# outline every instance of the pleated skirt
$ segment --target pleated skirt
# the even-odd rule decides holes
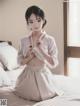
[[[39,101],[48,99],[53,97],[56,96],[56,95],[58,91],[55,85],[55,83],[53,79],[53,77],[54,77],[52,73],[47,66],[41,66],[43,67],[39,66],[41,67],[37,66],[35,67],[27,66],[23,71],[19,77],[18,78],[15,88],[14,92],[15,94],[28,100],[32,100]]]

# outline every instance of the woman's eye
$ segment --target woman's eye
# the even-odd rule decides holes
[[[39,22],[41,22],[40,18],[38,21]]]
[[[30,24],[34,23],[32,22],[34,21],[29,21]]]

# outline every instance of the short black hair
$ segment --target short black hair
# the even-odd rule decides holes
[[[37,6],[33,5],[34,6],[30,6],[26,11],[25,14],[25,18],[27,22],[28,25],[28,20],[30,17],[32,13],[36,15],[37,16],[41,17],[44,21],[42,28],[46,25],[47,22],[45,18],[45,14],[43,10]]]

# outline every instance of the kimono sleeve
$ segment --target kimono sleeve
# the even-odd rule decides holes
[[[53,64],[51,68],[55,68],[58,64],[58,51],[55,40],[52,36],[49,40],[48,45],[48,52],[49,54],[52,58],[54,65]]]

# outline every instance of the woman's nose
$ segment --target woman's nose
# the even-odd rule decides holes
[[[35,28],[36,27],[38,26],[38,22],[35,21],[34,24]]]

